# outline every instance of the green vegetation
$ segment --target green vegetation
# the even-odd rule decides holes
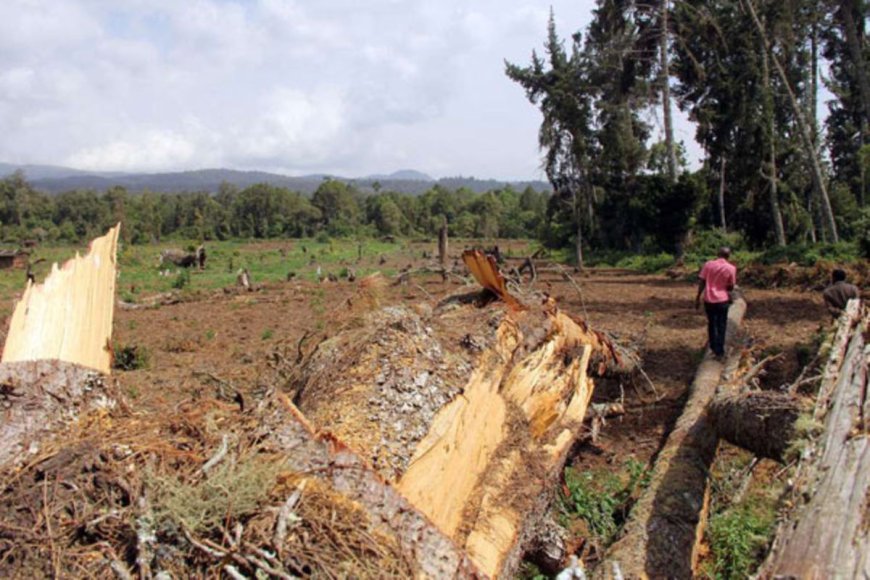
[[[711,517],[704,535],[711,551],[702,564],[702,570],[707,577],[724,580],[740,579],[750,577],[764,558],[775,527],[779,497],[785,486],[780,480],[772,480],[769,473],[756,471],[754,475],[750,475],[752,455],[743,451],[735,453],[720,454],[712,468]]]
[[[104,192],[74,190],[51,196],[35,191],[20,172],[0,180],[0,239],[5,243],[33,240],[43,243],[79,243],[99,235],[117,222],[122,222],[121,240],[129,244],[157,243],[172,239],[196,240],[191,249],[203,241],[241,239],[312,238],[321,246],[330,245],[332,240],[351,237],[434,236],[446,217],[453,237],[484,238],[536,238],[544,226],[548,194],[529,188],[519,192],[507,187],[478,194],[469,189],[450,190],[438,184],[419,196],[387,191],[371,194],[338,180],[325,180],[310,198],[288,189],[267,184],[258,184],[240,190],[226,183],[218,192],[152,193],[131,194],[121,187],[113,187]]]
[[[616,537],[632,504],[641,490],[648,486],[650,474],[647,466],[633,459],[629,459],[624,465],[622,471],[615,473],[604,470],[587,471],[580,473],[568,467],[565,472],[565,480],[568,493],[561,498],[561,508],[563,523],[566,527],[571,527],[573,521],[583,521],[592,540],[602,547],[609,545]]]
[[[541,52],[535,51],[528,65],[506,64],[506,75],[520,86],[543,118],[539,133],[544,168],[555,192],[548,201],[547,226],[541,238],[550,247],[577,249],[572,257],[579,262],[597,253],[618,252],[657,256],[662,252],[683,257],[694,233],[715,230],[737,232],[747,251],[762,252],[774,245],[785,249],[764,259],[813,263],[822,256],[837,261],[860,250],[870,256],[870,179],[870,91],[866,82],[868,52],[855,43],[866,39],[864,2],[756,1],[721,0],[634,3],[620,0],[598,0],[587,28],[559,36],[552,12]],[[689,170],[682,145],[674,138],[673,110],[686,111],[696,124],[695,138],[705,153],[700,169]],[[822,60],[830,67],[830,85],[836,87],[824,126],[818,126],[818,73]],[[655,141],[653,118],[663,120],[662,141]],[[654,270],[656,259],[630,265]],[[857,247],[836,248],[841,240],[852,241]],[[701,255],[712,256],[708,243]]]
[[[147,368],[150,362],[150,353],[146,348],[136,345],[115,345],[113,352],[114,357],[113,364],[113,368],[120,370],[129,371]]]
[[[707,573],[714,578],[725,580],[735,580],[749,577],[763,557],[775,523],[775,514],[771,502],[747,501],[716,514],[710,520],[708,534],[712,552],[713,562]]]

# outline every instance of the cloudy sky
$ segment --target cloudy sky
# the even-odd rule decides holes
[[[459,175],[513,179],[541,178],[536,136],[541,116],[503,72],[503,59],[525,64],[544,38],[551,3],[564,36],[588,24],[594,0],[1,0],[0,5],[0,162],[57,164],[92,170],[155,171],[219,167],[277,171],[291,174],[326,173],[355,176],[413,167],[437,177]],[[691,142],[692,129],[684,120],[679,123],[678,138]]]

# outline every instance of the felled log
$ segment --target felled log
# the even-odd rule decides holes
[[[785,455],[795,436],[795,423],[800,415],[809,409],[808,401],[785,393],[766,391],[752,391],[739,394],[727,394],[715,398],[710,406],[710,413],[715,431],[720,438],[754,453],[758,456],[783,462]]]
[[[867,525],[870,493],[870,431],[867,419],[870,408],[868,393],[868,366],[870,362],[870,347],[864,341],[870,325],[870,319],[857,300],[851,300],[838,323],[838,329],[825,370],[816,410],[816,418],[824,422],[824,429],[819,439],[811,443],[804,452],[795,477],[795,496],[799,504],[789,517],[779,526],[771,552],[762,569],[761,576],[775,578],[870,578],[870,529]]]
[[[372,469],[367,461],[329,433],[317,432],[293,404],[287,399],[279,395],[264,410],[260,430],[263,438],[274,442],[276,451],[285,454],[285,463],[291,471],[322,482],[351,505],[336,505],[334,509],[358,509],[364,513],[369,524],[398,545],[416,573],[414,577],[455,579],[478,578],[484,577],[460,547],[442,532],[378,473]]]
[[[739,348],[735,348],[735,338],[746,310],[746,302],[740,297],[729,308],[726,341],[728,354],[723,364],[708,351],[698,368],[683,411],[656,460],[649,485],[632,509],[621,536],[609,549],[604,560],[595,571],[596,578],[615,578],[617,569],[625,578],[659,577],[692,578],[696,569],[698,544],[702,535],[709,499],[708,473],[718,446],[718,438],[708,411],[724,372],[735,369],[740,358]]]
[[[446,300],[433,310],[393,307],[374,312],[319,345],[302,364],[295,385],[297,406],[318,430],[327,432],[362,456],[416,508],[467,553],[476,567],[487,576],[511,577],[532,537],[536,522],[544,515],[572,444],[577,439],[594,385],[586,370],[594,350],[614,356],[607,339],[559,310],[551,298],[522,302],[508,292],[493,258],[472,250],[463,256],[466,265],[489,295]]]
[[[77,255],[59,268],[55,263],[43,284],[28,284],[12,315],[9,330],[3,350],[2,362],[46,360],[60,360],[84,366],[106,374],[110,372],[112,358],[111,339],[114,304],[117,242],[120,228],[120,223],[105,235],[92,241],[85,256]]]

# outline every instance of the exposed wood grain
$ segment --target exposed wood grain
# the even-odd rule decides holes
[[[109,375],[111,367],[112,355],[110,344],[112,329],[116,275],[116,254],[120,223],[105,235],[92,241],[87,254],[68,260],[61,268],[55,263],[43,284],[34,284],[29,282],[13,313],[2,357],[2,362],[45,360],[59,360],[81,365]]]

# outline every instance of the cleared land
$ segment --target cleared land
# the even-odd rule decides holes
[[[156,263],[159,247],[125,248],[120,257],[119,299],[144,305],[153,294],[179,290],[172,303],[149,308],[116,310],[114,343],[148,353],[145,368],[114,374],[129,401],[144,417],[171,419],[191,406],[230,405],[238,392],[249,403],[270,387],[280,386],[282,365],[296,356],[302,338],[328,334],[359,312],[353,301],[358,285],[341,278],[336,282],[316,282],[318,265],[323,276],[352,269],[359,275],[378,270],[390,275],[389,283],[378,289],[374,297],[377,306],[433,304],[467,286],[461,281],[416,271],[430,261],[422,256],[435,254],[435,243],[367,243],[360,249],[356,243],[321,243],[292,241],[261,243],[224,243],[210,249],[206,271],[190,271],[189,281],[171,269],[168,276],[159,276]],[[583,444],[572,461],[577,472],[619,471],[629,457],[643,464],[653,457],[681,411],[687,389],[703,351],[705,334],[703,314],[693,309],[694,286],[689,282],[619,270],[598,270],[569,280],[558,271],[541,272],[534,286],[558,299],[562,309],[586,319],[594,328],[612,333],[640,347],[645,368],[657,392],[642,383],[633,387],[600,380],[592,402],[610,402],[624,394],[626,413],[608,421],[596,441]],[[806,291],[744,289],[749,306],[745,324],[758,352],[782,352],[764,379],[768,387],[787,382],[798,372],[818,327],[828,319],[819,296]],[[248,268],[258,291],[246,292],[235,289],[236,269]],[[526,256],[531,249],[524,243],[502,244],[502,252]],[[24,278],[21,271],[5,271],[1,276],[8,289]],[[392,282],[396,272],[409,267],[416,272],[404,284]],[[580,544],[586,531],[579,528],[569,540]]]

